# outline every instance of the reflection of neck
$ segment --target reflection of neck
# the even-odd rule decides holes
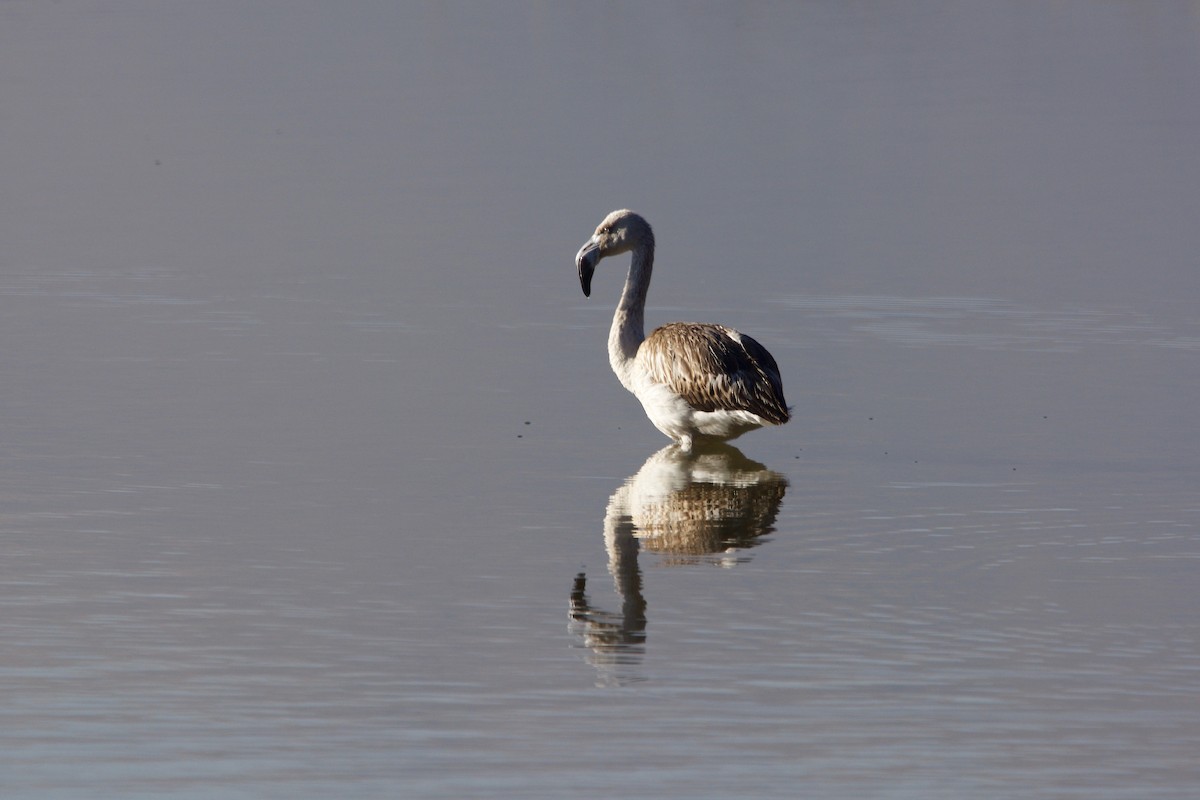
[[[642,633],[646,626],[646,603],[642,594],[641,577],[638,561],[639,545],[634,533],[635,529],[628,506],[628,486],[623,486],[611,497],[605,518],[605,543],[609,558],[609,572],[613,575],[615,589],[622,602],[622,629],[626,635]]]
[[[633,363],[640,345],[645,340],[644,325],[644,308],[653,265],[653,245],[643,245],[634,250],[623,291],[613,319],[608,345],[610,365],[626,389],[632,391],[632,375]]]

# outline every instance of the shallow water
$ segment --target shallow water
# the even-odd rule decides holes
[[[1200,781],[1200,537],[1199,314],[1197,16],[1189,4],[770,9],[478,8],[472,5],[121,4],[6,5],[0,12],[6,190],[0,198],[0,543],[0,789],[5,797],[891,797],[1186,798]],[[622,266],[605,262],[583,299],[570,258],[606,212],[619,205],[640,209],[656,227],[660,249],[648,318],[717,320],[753,333],[779,360],[795,421],[689,457],[669,447],[609,372],[602,348]]]

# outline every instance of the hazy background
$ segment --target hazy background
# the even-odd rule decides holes
[[[0,2],[0,789],[6,797],[999,797],[1190,798],[1200,778],[1199,494],[1200,296],[1200,14],[1195,3],[547,4]],[[608,369],[603,345],[625,264],[606,261],[584,299],[571,258],[605,213],[635,207],[655,226],[659,250],[647,321],[714,320],[752,333],[778,358],[795,421],[736,442],[747,457],[787,482],[781,505],[754,548],[678,559],[646,550],[619,568],[611,544],[616,490],[666,443]],[[597,608],[628,608],[630,576],[645,600],[645,630],[612,649],[571,617],[571,587],[581,571]]]

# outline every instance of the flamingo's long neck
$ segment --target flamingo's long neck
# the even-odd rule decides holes
[[[609,335],[608,346],[610,365],[626,389],[633,391],[633,367],[638,348],[645,338],[644,325],[644,309],[648,287],[650,283],[654,254],[653,242],[638,246],[633,252],[630,265],[623,291],[615,313]]]

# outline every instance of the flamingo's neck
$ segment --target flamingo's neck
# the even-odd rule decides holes
[[[652,243],[642,245],[633,251],[629,269],[623,291],[615,313],[610,331],[608,346],[610,365],[626,389],[633,391],[633,368],[638,348],[645,339],[644,324],[644,308],[652,271],[654,249]]]

